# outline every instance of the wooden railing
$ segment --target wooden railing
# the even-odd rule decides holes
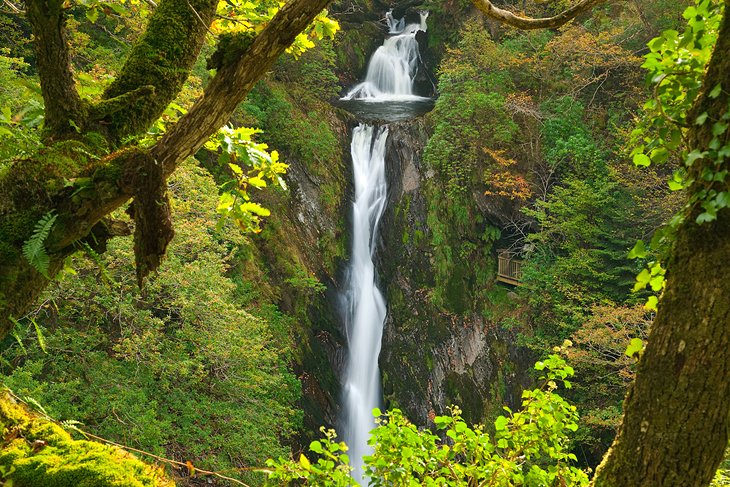
[[[522,274],[521,266],[523,261],[515,258],[516,254],[508,250],[502,249],[498,251],[498,264],[497,281],[517,286],[521,285],[520,281]]]

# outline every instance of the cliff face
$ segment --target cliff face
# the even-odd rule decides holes
[[[454,291],[465,306],[459,311],[434,304],[434,291],[437,286],[434,253],[434,233],[428,218],[433,206],[445,193],[437,174],[423,162],[422,154],[428,140],[427,124],[424,117],[413,121],[391,124],[386,163],[389,182],[389,204],[381,227],[382,245],[379,258],[383,284],[387,294],[388,312],[380,361],[383,378],[385,399],[389,406],[402,408],[416,423],[425,424],[436,414],[443,414],[451,403],[459,405],[469,420],[480,421],[489,413],[500,409],[503,404],[516,405],[522,388],[528,381],[524,371],[529,359],[514,343],[514,333],[499,327],[476,311],[480,306],[472,301],[477,294],[473,288],[478,279],[473,275],[484,263],[473,262],[474,266],[449,269],[462,286]],[[494,272],[489,261],[487,265]]]

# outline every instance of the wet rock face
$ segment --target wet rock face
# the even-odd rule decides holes
[[[428,222],[429,201],[424,186],[437,184],[433,171],[428,170],[421,158],[428,136],[424,118],[411,121],[391,124],[386,163],[389,198],[388,207],[381,227],[382,237],[378,263],[388,304],[388,310],[380,358],[386,406],[401,408],[416,424],[427,425],[434,415],[445,414],[449,405],[456,404],[464,410],[465,418],[473,422],[479,422],[499,411],[504,404],[514,406],[518,404],[522,387],[530,383],[524,372],[531,359],[514,345],[515,338],[512,333],[501,329],[478,314],[470,312],[456,313],[439,308],[433,304],[431,297],[435,283],[432,254],[432,234]]]

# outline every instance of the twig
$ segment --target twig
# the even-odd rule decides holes
[[[192,5],[189,0],[186,0],[186,2],[189,7],[200,22],[206,29],[209,34],[215,39],[217,39],[217,36],[210,30],[209,26],[210,25],[205,22],[197,11]]]
[[[3,3],[8,6],[11,10],[13,14],[20,14],[24,12],[20,9],[18,7],[8,0],[3,0]]]

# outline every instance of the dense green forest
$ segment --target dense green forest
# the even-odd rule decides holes
[[[4,389],[0,401],[0,482],[8,486],[316,485],[673,486],[730,485],[730,286],[726,264],[730,258],[730,32],[726,0],[503,0],[334,0],[226,0],[5,0],[0,6],[0,368]],[[381,127],[366,144],[373,153],[383,133],[383,215],[369,216],[368,253],[385,312],[373,367],[379,376],[377,418],[362,472],[350,470],[361,460],[348,455],[346,401],[354,346],[350,317],[359,188],[355,136],[363,125]],[[349,100],[388,41],[402,38],[394,51],[403,56],[410,41],[412,94],[424,108],[399,118]]]

